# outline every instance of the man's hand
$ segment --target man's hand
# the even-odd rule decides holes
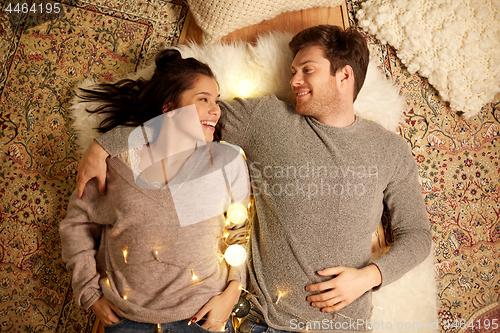
[[[117,316],[123,317],[122,316],[118,309],[108,300],[102,295],[90,308],[103,324],[104,325],[110,325],[118,322],[121,319]]]
[[[77,178],[77,185],[78,197],[81,197],[86,184],[89,180],[95,177],[97,178],[99,191],[101,195],[105,195],[106,189],[105,180],[106,182],[106,172],[107,166],[106,159],[109,155],[100,145],[97,141],[94,141],[83,154],[79,164]]]
[[[320,307],[322,312],[336,312],[353,302],[367,291],[381,284],[382,279],[380,271],[376,265],[371,264],[361,269],[359,269],[339,266],[318,271],[318,274],[322,276],[332,276],[337,275],[333,279],[319,283],[306,286],[306,290],[311,291],[320,291],[321,293],[307,297],[308,301],[312,302],[311,305],[315,307]]]
[[[196,322],[206,315],[205,323],[200,327],[214,331],[224,331],[225,323],[229,318],[234,306],[238,301],[241,292],[240,287],[240,283],[236,281],[231,281],[225,291],[219,295],[212,297],[198,313],[193,317],[192,321]]]

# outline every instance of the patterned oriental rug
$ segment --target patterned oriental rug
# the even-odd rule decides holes
[[[76,83],[88,78],[103,82],[109,82],[145,63],[163,47],[176,44],[187,13],[187,6],[180,0],[89,0],[57,2],[28,2],[35,12],[19,13],[14,12],[16,1],[12,1],[11,13],[6,11],[9,2],[2,3],[0,15],[0,147],[1,151],[0,182],[0,332],[91,332],[94,319],[89,313],[75,307],[68,274],[61,259],[58,226],[65,214],[69,197],[76,187],[75,174],[79,157],[74,134],[71,130],[68,108]]]
[[[177,43],[187,10],[181,0],[96,0],[84,1],[43,2],[59,8],[61,12],[7,13],[5,0],[0,15],[0,146],[1,152],[0,175],[0,332],[91,332],[94,317],[74,306],[69,277],[60,257],[59,223],[65,215],[69,197],[75,188],[75,172],[79,158],[74,133],[70,126],[68,107],[76,84],[87,78],[103,82],[110,82],[143,66],[160,48]],[[492,322],[499,317],[500,305],[500,157],[499,148],[500,104],[498,100],[484,106],[476,116],[466,119],[451,111],[428,81],[416,74],[410,74],[392,49],[367,36],[372,53],[387,76],[398,82],[405,97],[407,110],[399,132],[408,142],[420,167],[420,176],[434,240],[435,271],[440,285],[438,291],[440,330],[445,333],[468,332],[494,332]],[[359,1],[347,1],[352,25]],[[474,322],[473,327],[462,324]]]

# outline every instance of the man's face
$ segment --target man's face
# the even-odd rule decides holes
[[[291,69],[294,76],[290,82],[296,101],[296,113],[313,117],[320,121],[324,117],[329,115],[336,106],[338,106],[339,94],[335,76],[331,75],[330,62],[325,56],[323,49],[319,46],[310,46],[300,50],[296,55],[292,63]]]

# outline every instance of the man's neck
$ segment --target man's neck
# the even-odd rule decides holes
[[[347,105],[341,108],[336,108],[324,116],[318,117],[316,119],[323,124],[332,127],[347,127],[351,125],[355,122],[356,118],[353,107],[352,103],[349,105]]]

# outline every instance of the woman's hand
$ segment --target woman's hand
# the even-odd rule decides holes
[[[110,325],[118,322],[122,316],[118,309],[108,300],[102,295],[90,308],[93,312],[100,320],[104,325]]]
[[[223,293],[210,299],[200,311],[193,317],[192,322],[196,322],[206,315],[206,319],[202,327],[209,330],[216,331],[223,331],[225,327],[225,323],[229,318],[234,306],[238,301],[241,292],[240,287],[240,283],[236,281],[231,281]]]
[[[107,166],[106,159],[109,155],[95,139],[92,144],[87,149],[83,155],[79,163],[77,178],[77,183],[78,197],[81,197],[86,184],[92,178],[97,177],[99,192],[104,196],[106,189],[105,180],[106,182],[106,170]]]

